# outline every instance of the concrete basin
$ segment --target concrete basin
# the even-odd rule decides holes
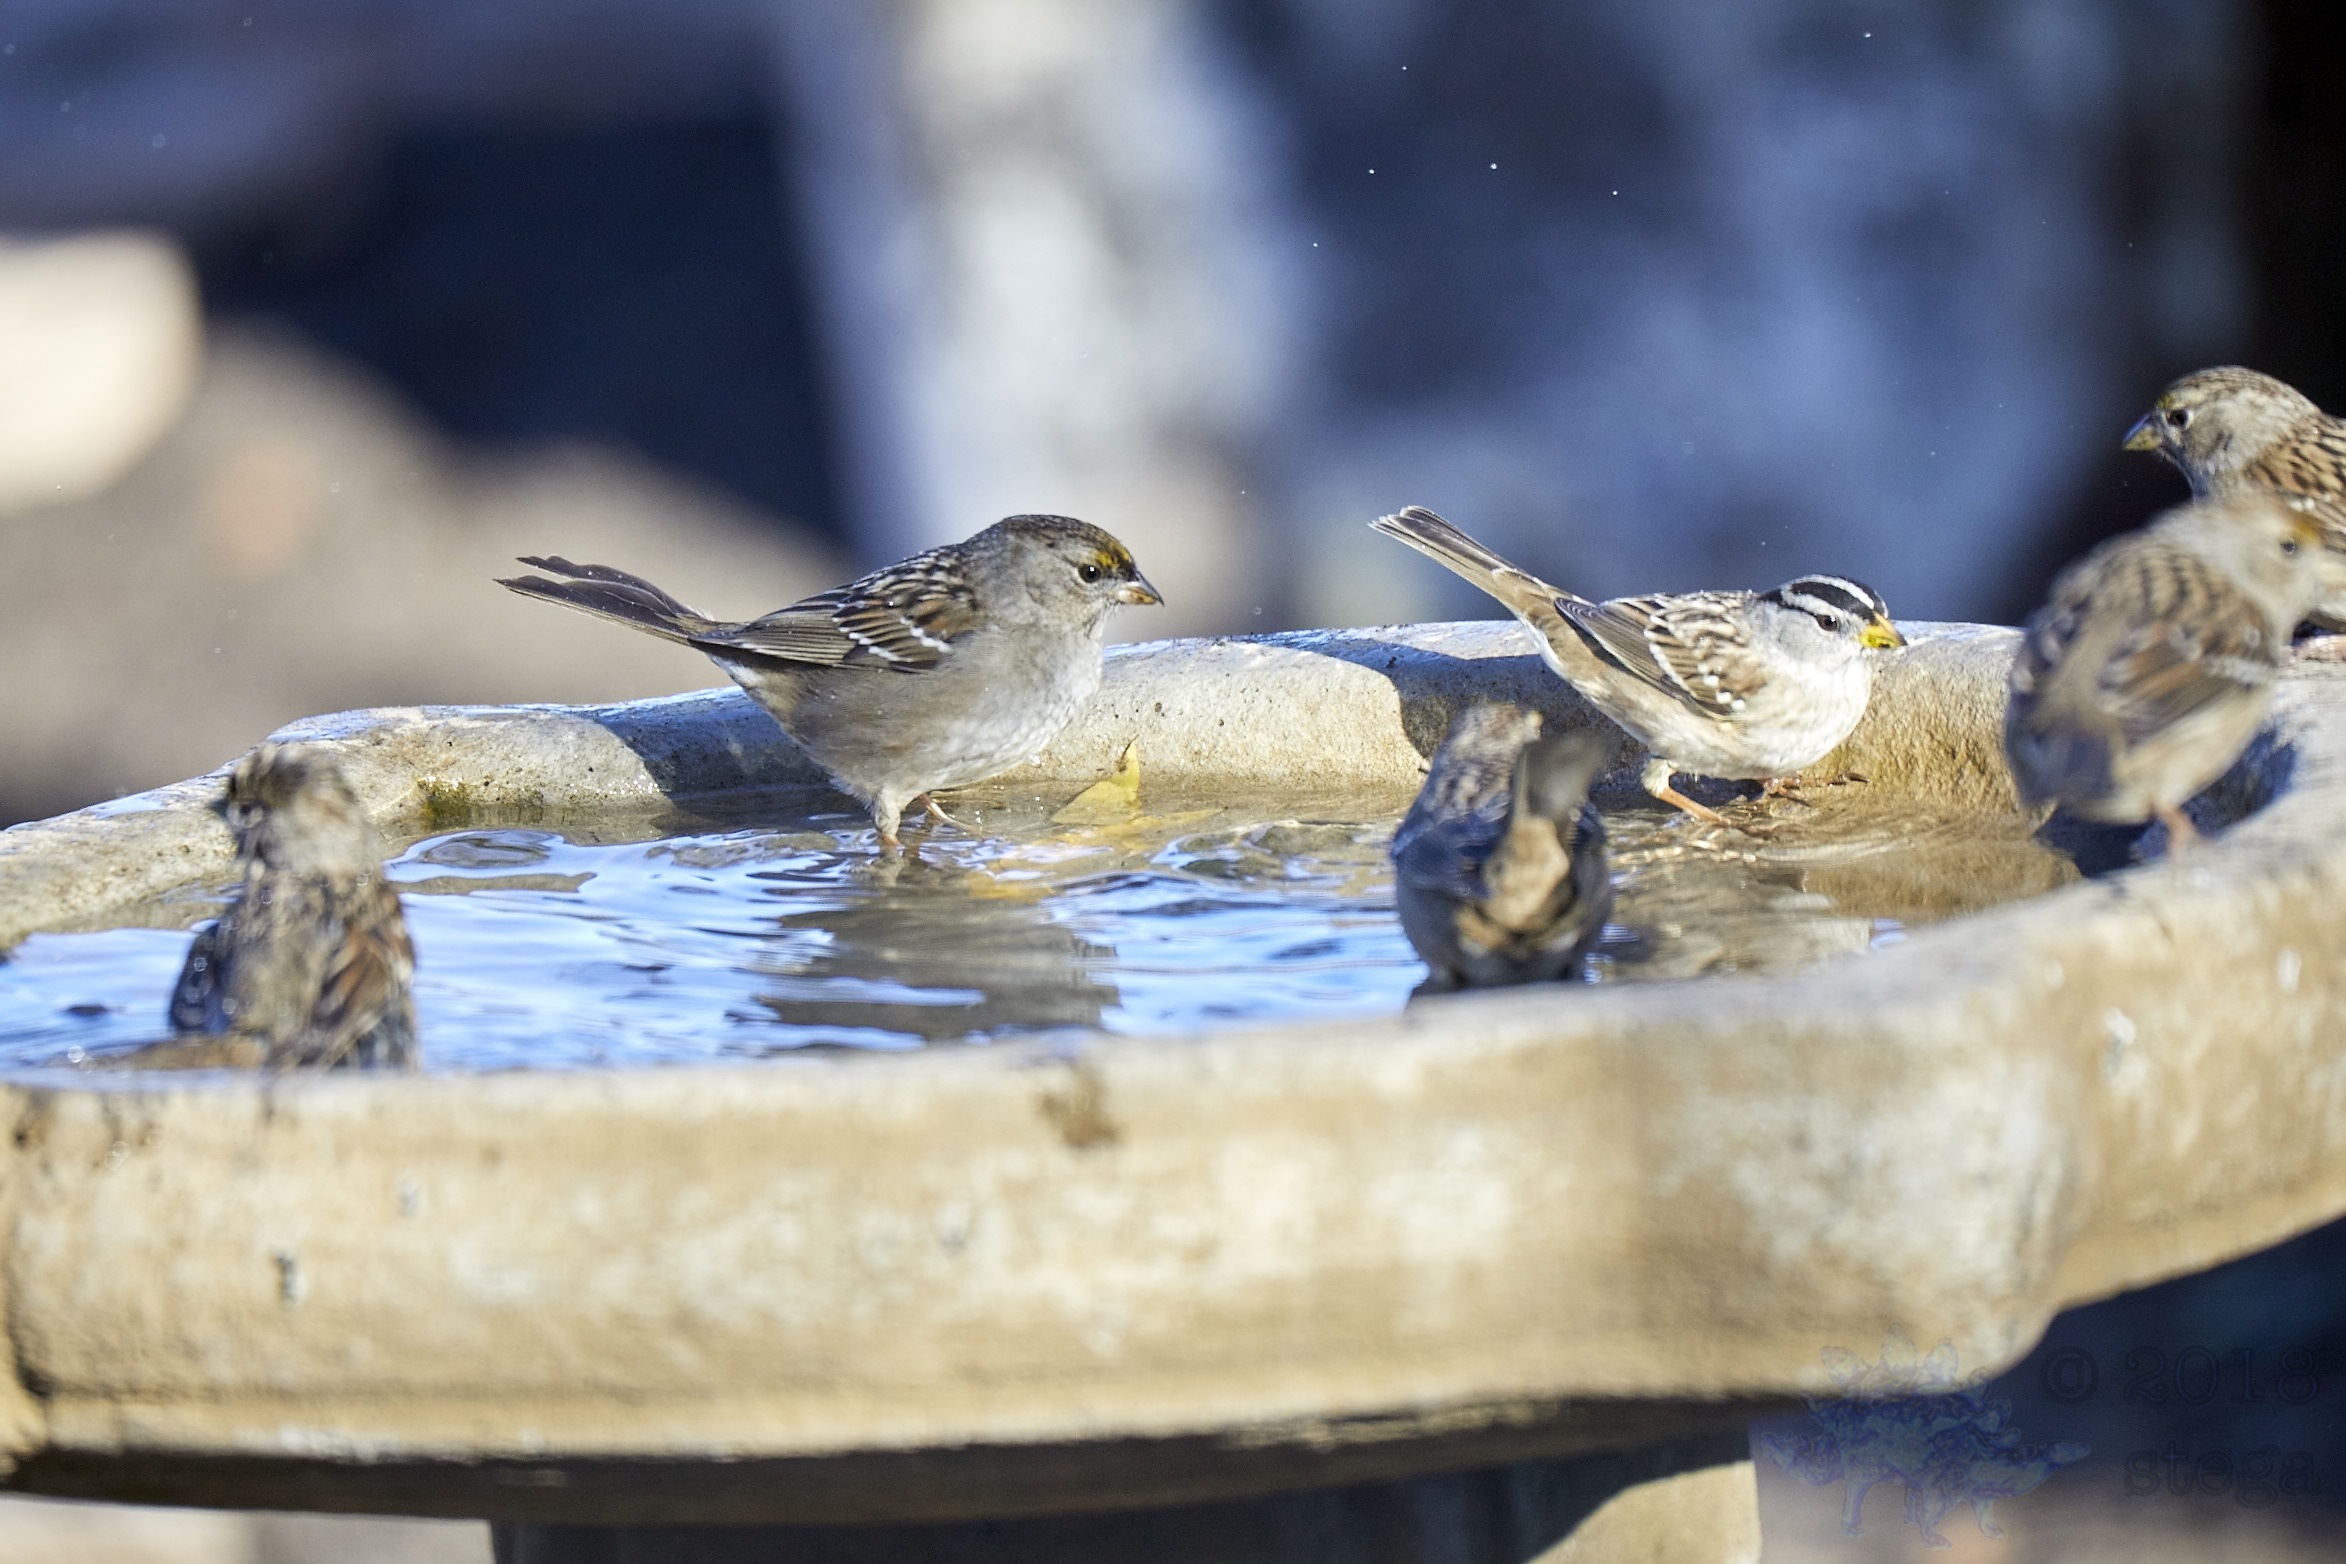
[[[0,1444],[14,1487],[57,1494],[616,1525],[694,1522],[861,1526],[1239,1503],[1261,1495],[1657,1447],[1689,1449],[1734,1492],[1731,1441],[1753,1410],[1831,1388],[1819,1353],[1904,1331],[1986,1369],[2016,1361],[2060,1308],[2231,1258],[2346,1212],[2346,929],[2333,914],[2346,887],[2346,673],[2305,663],[2286,678],[2272,732],[2211,803],[2240,820],[2202,850],[1919,930],[1896,946],[1786,975],[1456,995],[1383,1019],[1152,1040],[1066,1033],[1029,1043],[755,1067],[414,1078],[23,1075],[0,1085],[0,1315],[13,1356],[0,1382]],[[1474,623],[1125,647],[1091,709],[1013,788],[1072,794],[1137,736],[1152,783],[1229,792],[1388,787],[1399,809],[1458,702],[1506,696],[1593,721],[1506,625]],[[339,747],[362,794],[391,831],[568,815],[670,795],[809,780],[770,722],[728,691],[602,708],[432,709],[345,714],[295,730]],[[1837,765],[1866,774],[1868,800],[1982,815],[2014,807],[1997,744],[2011,631],[1917,624]],[[225,870],[229,854],[203,779],[0,835],[0,944]],[[506,1534],[509,1556],[567,1557],[528,1529]]]

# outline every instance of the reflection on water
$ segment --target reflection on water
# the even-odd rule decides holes
[[[419,951],[417,999],[430,1068],[452,1070],[655,1064],[766,1057],[820,1045],[895,1050],[1070,1026],[1175,1033],[1246,1021],[1391,1014],[1423,975],[1395,923],[1386,849],[1397,808],[1380,799],[1265,823],[1260,812],[1201,807],[1076,828],[1006,809],[919,837],[906,859],[878,858],[861,817],[775,805],[762,814],[465,830],[413,842],[392,863]],[[1715,834],[1640,804],[1610,813],[1620,919],[1593,962],[1592,982],[1782,970],[1895,940],[1904,928],[2054,887],[2076,872],[2012,820],[1928,821],[1836,796],[1818,811],[1782,804],[1767,839]],[[193,887],[123,916],[124,927],[34,935],[0,964],[0,1064],[30,1065],[152,1040],[194,923],[218,900]]]

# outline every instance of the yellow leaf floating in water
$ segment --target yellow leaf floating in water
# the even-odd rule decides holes
[[[1051,817],[1052,823],[1059,825],[1104,825],[1130,820],[1139,810],[1140,769],[1137,738],[1125,746],[1108,777],[1087,788]]]
[[[1183,829],[1223,815],[1221,808],[1204,808],[1151,816],[1140,809],[1140,766],[1136,739],[1124,748],[1109,776],[1087,788],[1049,818],[1063,830],[1048,839],[1014,845],[984,868],[974,870],[966,890],[974,897],[1013,900],[1037,900],[1051,893],[1072,867],[1088,859],[1150,856]]]

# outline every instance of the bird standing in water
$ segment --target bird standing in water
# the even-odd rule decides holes
[[[1421,993],[1551,980],[1574,973],[1602,928],[1611,903],[1603,826],[1587,795],[1608,751],[1603,739],[1586,732],[1545,733],[1541,713],[1510,705],[1479,705],[1460,715],[1438,749],[1425,784],[1393,840],[1397,904],[1403,930],[1430,971]]]
[[[195,937],[168,1007],[174,1030],[218,1039],[206,1062],[260,1064],[271,1068],[344,1066],[408,1068],[417,1064],[416,1024],[410,989],[415,955],[396,895],[383,875],[381,842],[339,767],[324,750],[308,745],[264,743],[235,766],[219,808],[235,836],[242,880],[220,919]]]
[[[2127,824],[2156,817],[2167,825],[2172,850],[2197,836],[2183,804],[2230,768],[2254,735],[2270,704],[2293,629],[2322,592],[2319,524],[2268,497],[2248,494],[2170,511],[2147,528],[2106,542],[2064,572],[2029,625],[2011,672],[2004,745],[2023,804],[2054,803],[2090,820]]]
[[[1709,591],[1588,601],[1523,572],[1431,511],[1414,506],[1372,522],[1373,528],[1422,552],[1493,596],[1535,633],[1548,666],[1647,748],[1652,757],[1640,777],[1649,794],[1713,825],[1729,824],[1716,812],[1676,791],[1672,778],[1679,772],[1778,783],[1822,759],[1845,739],[1865,712],[1871,694],[1874,652],[1905,645],[1878,593],[1844,576],[1806,575],[1766,592]]]
[[[1162,603],[1123,544],[1098,527],[1063,516],[1010,516],[963,542],[933,549],[757,619],[732,623],[704,618],[650,582],[615,569],[549,557],[520,561],[548,574],[502,580],[508,589],[606,617],[703,652],[763,707],[834,784],[866,805],[885,847],[896,848],[902,812],[926,795],[988,780],[1044,749],[1100,685],[1106,614],[1116,605]]]
[[[2187,477],[2195,498],[2205,501],[2261,492],[2315,519],[2324,545],[2315,562],[2323,590],[2309,617],[2330,630],[2346,629],[2346,421],[2326,414],[2306,396],[2274,377],[2234,365],[2200,370],[2174,381],[2127,433],[2126,449],[2161,453]]]

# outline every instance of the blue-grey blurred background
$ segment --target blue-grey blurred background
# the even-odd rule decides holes
[[[713,613],[746,615],[1015,510],[1070,511],[1124,535],[1171,603],[1118,621],[1125,637],[1490,612],[1473,593],[1363,526],[1399,503],[1427,502],[1580,592],[1772,582],[1820,566],[1869,578],[1904,617],[2018,618],[2062,559],[2182,493],[2179,481],[2117,440],[2166,378],[2206,362],[2246,359],[2346,406],[2346,116],[2333,77],[2345,24],[2307,0],[769,0],[9,0],[0,7],[0,660],[0,820],[44,814],[212,767],[291,717],[366,702],[613,698],[714,682],[694,655],[501,593],[488,579],[514,553],[557,552],[636,568]]]

